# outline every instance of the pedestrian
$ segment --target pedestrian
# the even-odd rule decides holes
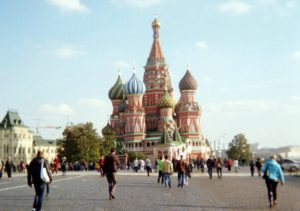
[[[52,182],[52,178],[49,169],[49,165],[48,160],[46,160],[43,156],[43,152],[38,150],[37,155],[34,159],[33,159],[29,165],[28,170],[27,180],[29,187],[32,187],[32,184],[34,184],[35,191],[35,195],[33,204],[33,208],[32,210],[40,211],[42,209],[42,205],[45,188],[45,183],[41,178],[41,174],[42,168],[46,168],[46,171],[50,179],[50,183]]]
[[[212,158],[210,157],[209,157],[206,162],[207,167],[208,171],[208,173],[211,180],[212,178],[212,170],[214,166],[214,162]]]
[[[164,177],[162,169],[163,171],[163,164],[162,157],[158,157],[160,158],[157,160],[158,175],[157,183],[160,183],[160,178],[161,180],[161,184],[165,183],[164,182]]]
[[[1,158],[0,160],[0,182],[3,174],[4,164],[4,163]]]
[[[167,184],[170,189],[171,187],[171,176],[173,172],[173,166],[172,162],[168,159],[168,155],[165,155],[164,157],[163,166],[163,170],[162,170],[164,175],[164,179],[165,187],[167,187]]]
[[[150,172],[152,171],[152,166],[151,168],[152,164],[151,166],[151,160],[147,157],[146,156],[145,164],[146,166],[147,176],[150,176]]]
[[[9,158],[8,156],[8,158],[5,164],[5,170],[7,173],[7,175],[10,181],[12,178],[12,172],[14,164],[13,163],[10,156]]]
[[[263,177],[265,180],[267,188],[270,208],[277,205],[277,187],[279,180],[281,183],[282,186],[284,182],[284,176],[282,170],[280,166],[276,161],[277,157],[276,155],[272,155],[269,161],[268,159],[263,166],[262,171],[264,176]]]
[[[236,173],[238,172],[239,165],[239,162],[236,158],[236,161],[235,159],[233,163],[234,163],[235,174]]]
[[[109,195],[109,199],[115,199],[115,191],[116,183],[117,183],[115,175],[120,164],[120,162],[118,156],[115,154],[116,152],[115,148],[112,148],[109,155],[106,156],[104,162],[104,166],[103,171],[104,169],[104,176],[105,174],[108,182]]]
[[[56,173],[57,175],[59,166],[60,161],[59,163],[59,158],[56,156],[53,162],[54,166],[54,170]]]
[[[201,173],[204,173],[205,160],[203,158],[202,156],[199,162],[200,162]]]
[[[66,176],[67,164],[67,163],[65,156],[62,160],[61,166],[62,176]]]
[[[99,169],[101,177],[104,177],[103,171],[104,165],[104,159],[103,155],[101,155],[98,164],[99,162]]]
[[[257,160],[255,164],[258,172],[258,176],[260,177],[261,176],[262,164],[262,163],[260,159],[261,158],[257,158]]]
[[[254,162],[255,161],[251,160],[249,166],[250,164],[250,170],[252,178],[254,176],[254,172],[255,168]]]
[[[227,168],[228,168],[228,172],[231,172],[232,163],[232,159],[228,159],[228,163]]]
[[[137,158],[135,158],[135,161],[134,159],[133,163],[134,170],[137,174],[139,166],[139,162]]]
[[[181,155],[180,158],[181,159],[177,161],[177,169],[178,183],[177,187],[179,187],[183,188],[184,183],[184,179],[186,172],[186,163],[183,159],[183,155]]]
[[[222,162],[220,158],[218,158],[216,162],[217,173],[218,179],[222,179]]]

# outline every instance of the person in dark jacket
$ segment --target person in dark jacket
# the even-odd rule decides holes
[[[13,163],[10,156],[9,158],[8,156],[8,158],[5,164],[5,170],[7,173],[7,177],[8,175],[9,180],[11,180],[13,167]]]
[[[116,183],[115,173],[117,172],[118,167],[120,164],[119,158],[114,154],[116,153],[115,148],[111,148],[111,153],[105,157],[104,164],[104,169],[103,167],[104,174],[107,178],[109,189],[109,199],[115,199],[115,195],[114,195]]]
[[[43,167],[45,167],[47,171],[47,173],[50,179],[50,183],[52,182],[52,178],[49,169],[49,162],[43,156],[43,152],[38,150],[37,155],[34,159],[33,159],[29,165],[27,179],[29,187],[32,187],[32,184],[34,184],[35,192],[36,194],[34,198],[33,206],[33,210],[40,211],[42,207],[43,198],[44,194],[45,186],[46,183],[41,179],[41,171]]]
[[[254,175],[255,165],[253,160],[251,160],[249,166],[250,164],[250,170],[252,178]]]
[[[181,154],[180,159],[181,160],[177,161],[177,165],[178,181],[178,186],[176,187],[180,187],[183,188],[184,183],[184,179],[186,171],[186,165],[187,165],[185,161],[183,159],[183,154],[182,156]]]
[[[211,180],[212,178],[212,171],[215,165],[214,164],[214,160],[210,157],[209,157],[206,162],[207,167],[208,171],[208,173]]]

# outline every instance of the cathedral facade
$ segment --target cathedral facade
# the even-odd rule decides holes
[[[170,76],[163,52],[160,45],[159,36],[160,22],[156,19],[152,22],[153,34],[153,42],[145,68],[143,82],[133,73],[132,77],[124,84],[120,75],[115,83],[109,91],[108,95],[112,103],[113,109],[109,122],[103,131],[112,129],[116,135],[116,141],[120,144],[125,147],[128,152],[136,151],[145,153],[148,157],[155,158],[167,154],[172,158],[178,159],[181,154],[187,159],[195,159],[208,156],[210,152],[201,133],[200,121],[201,109],[195,98],[197,87],[196,79],[192,75],[188,68],[185,74],[179,83],[179,87],[181,95],[179,101],[175,102],[173,95],[173,89]]]

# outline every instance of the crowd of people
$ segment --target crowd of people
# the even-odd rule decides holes
[[[101,177],[106,177],[108,182],[109,199],[115,199],[115,189],[117,183],[115,173],[120,169],[124,169],[124,165],[122,165],[116,153],[113,147],[109,155],[100,157],[98,162],[94,163],[89,163],[83,160],[72,164],[68,162],[65,157],[61,158],[57,157],[49,163],[47,159],[44,159],[42,151],[38,151],[37,155],[28,166],[24,162],[20,162],[19,166],[23,168],[24,165],[25,169],[20,172],[27,172],[27,176],[28,184],[31,188],[33,184],[34,186],[36,194],[34,199],[33,210],[41,210],[45,190],[46,188],[46,197],[50,191],[49,184],[52,180],[52,174],[56,173],[57,174],[60,169],[65,177],[67,170],[82,170],[97,169]],[[188,160],[181,155],[179,160],[174,158],[170,159],[167,154],[158,158],[153,162],[147,157],[144,159],[135,159],[131,162],[128,162],[128,166],[127,170],[132,170],[135,172],[142,171],[146,171],[148,177],[154,171],[158,173],[157,182],[167,187],[172,188],[172,175],[177,172],[177,186],[182,188],[187,185],[192,172],[195,168],[204,173],[206,167],[209,178],[213,179],[213,172],[216,172],[218,179],[222,180],[222,170],[225,166],[230,173],[232,167],[234,168],[234,172],[238,172],[241,166],[244,167],[246,166],[245,162],[236,160],[209,157],[206,160],[202,158],[193,160],[192,159]],[[256,168],[257,172],[257,176],[262,177],[265,179],[270,207],[276,206],[277,202],[277,186],[279,182],[282,184],[284,183],[284,176],[280,165],[275,154],[271,158],[263,163],[261,159],[257,158],[255,162],[252,159],[249,164],[250,170],[250,175],[253,176]],[[12,160],[9,157],[6,162],[0,160],[0,181],[5,170],[10,181],[11,180],[14,167]],[[49,179],[48,183],[41,179],[41,172],[42,168],[46,168]]]

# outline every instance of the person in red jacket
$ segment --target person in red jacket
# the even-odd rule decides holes
[[[101,154],[98,164],[99,164],[99,169],[101,177],[104,177],[103,169],[104,167],[104,158]]]

